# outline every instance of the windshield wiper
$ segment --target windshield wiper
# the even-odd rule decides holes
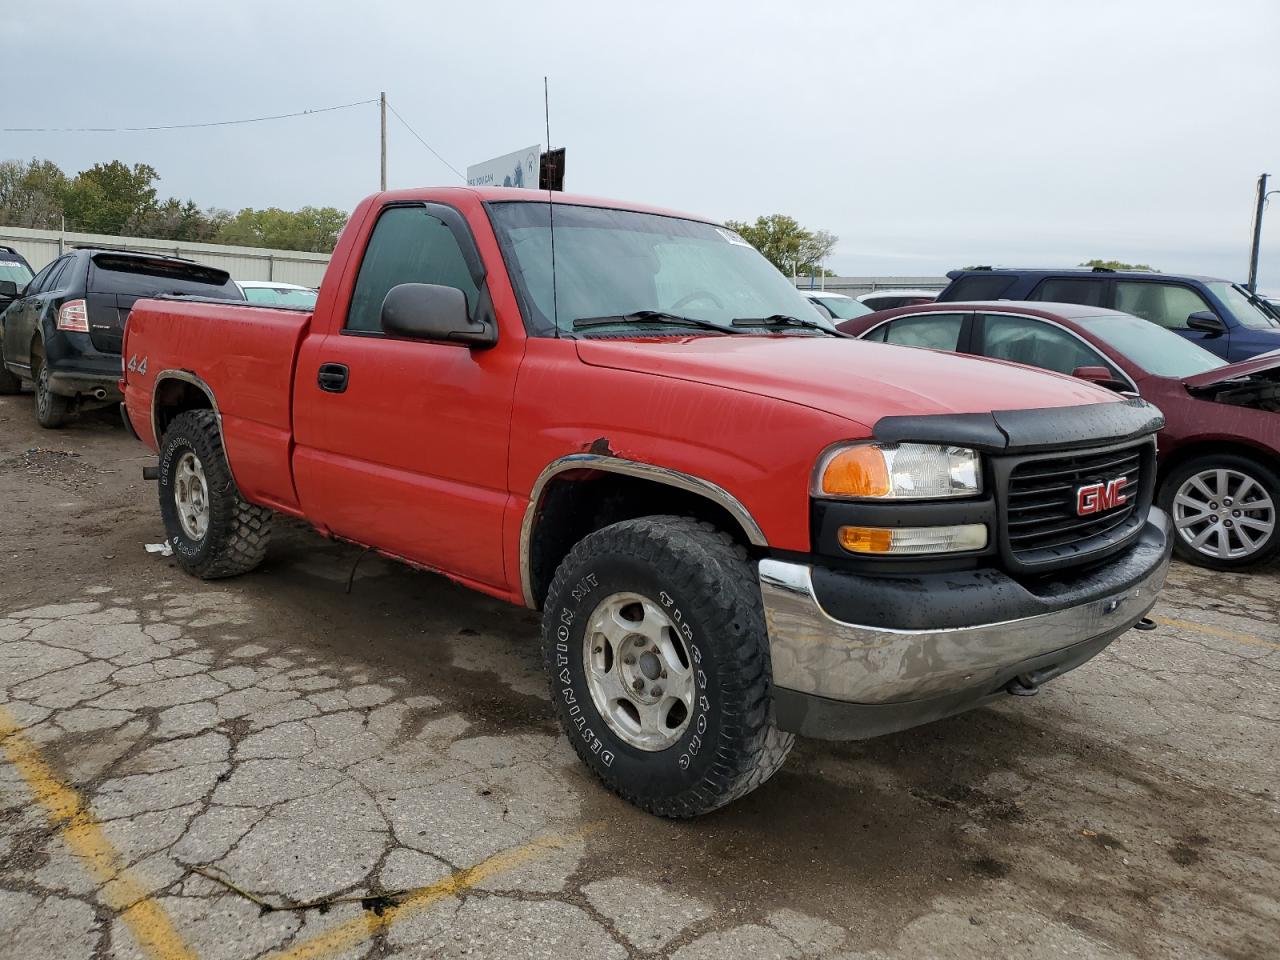
[[[736,318],[731,321],[732,327],[743,328],[794,327],[817,330],[829,335],[841,337],[850,336],[833,329],[818,321],[781,314],[774,314],[769,316],[760,318]]]
[[[641,310],[625,314],[611,315],[575,319],[571,325],[574,330],[586,329],[596,327],[629,323],[642,323],[708,329],[727,334],[731,334],[737,332],[711,321],[654,310]]]

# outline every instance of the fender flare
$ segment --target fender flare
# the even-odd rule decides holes
[[[177,369],[167,369],[159,372],[153,381],[150,399],[149,418],[157,451],[161,448],[162,437],[159,427],[159,410],[156,400],[157,392],[165,380],[177,380],[190,384],[202,392],[208,399],[218,426],[219,441],[227,468],[238,488],[239,484],[235,477],[234,470],[226,445],[222,415],[213,391],[199,376],[187,370]]]
[[[525,606],[536,610],[532,580],[532,540],[535,521],[549,482],[559,474],[573,470],[587,470],[614,473],[653,481],[701,496],[723,508],[739,523],[751,544],[763,547],[768,545],[766,537],[749,510],[733,495],[718,485],[699,477],[657,465],[599,454],[577,453],[558,458],[546,466],[535,480],[521,524],[519,548],[521,589]]]

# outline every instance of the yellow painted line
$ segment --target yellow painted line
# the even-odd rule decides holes
[[[600,828],[601,824],[592,824],[571,834],[549,836],[536,839],[527,844],[497,854],[472,867],[460,870],[432,885],[414,890],[396,905],[387,907],[380,916],[370,911],[336,926],[286,950],[270,955],[269,960],[319,960],[366,942],[384,931],[397,921],[422,913],[440,900],[473,887],[488,879],[511,870]]]
[[[196,956],[182,939],[166,911],[149,896],[149,891],[129,873],[121,856],[113,847],[89,809],[77,792],[62,783],[43,758],[38,748],[4,707],[0,705],[0,739],[7,759],[19,772],[70,850],[78,857],[88,873],[99,886],[102,901],[125,921],[144,954],[151,960],[196,960]]]
[[[1169,626],[1254,646],[1275,649],[1280,649],[1280,642],[1272,641],[1248,634],[1217,628],[1188,621],[1155,615],[1151,617],[1154,621],[1162,625]]]

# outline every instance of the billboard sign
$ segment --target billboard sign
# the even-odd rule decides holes
[[[469,186],[501,186],[537,189],[539,182],[539,161],[541,145],[534,146],[467,167],[466,178]]]

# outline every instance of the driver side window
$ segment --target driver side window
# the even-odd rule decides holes
[[[434,284],[456,288],[465,293],[469,312],[476,309],[478,291],[456,239],[447,224],[430,215],[421,205],[389,207],[382,212],[371,235],[363,257],[346,318],[344,330],[363,333],[382,333],[381,308],[387,293],[395,286],[406,283]]]
[[[1212,309],[1194,289],[1181,285],[1147,281],[1117,281],[1115,285],[1115,309],[1137,316],[1163,327],[1174,330],[1187,329],[1187,318],[1190,314]]]
[[[46,266],[33,277],[21,294],[25,296],[30,296],[40,293],[51,275],[62,263],[62,259],[57,259]]]
[[[1088,366],[1101,366],[1115,372],[1114,366],[1099,353],[1074,335],[1064,330],[1038,320],[1010,315],[986,314],[983,318],[982,355],[1036,367],[1070,375],[1078,368]]]

